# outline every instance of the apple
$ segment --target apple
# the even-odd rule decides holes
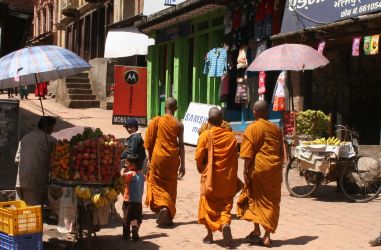
[[[96,159],[97,157],[98,156],[94,153],[93,152],[90,156],[91,159]]]
[[[88,161],[90,160],[83,160],[82,163],[84,166],[88,166],[90,162]]]
[[[91,145],[91,140],[88,139],[83,142],[84,147],[90,147]]]
[[[90,154],[89,153],[85,153],[82,155],[82,159],[86,160],[90,159]]]

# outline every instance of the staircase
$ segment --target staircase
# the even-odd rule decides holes
[[[96,100],[96,96],[92,92],[91,86],[89,78],[88,73],[80,73],[80,74],[66,78],[65,84],[66,86],[66,95],[65,106],[69,108],[77,109],[84,108],[100,108],[100,101]]]

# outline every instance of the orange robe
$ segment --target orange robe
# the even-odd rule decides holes
[[[168,115],[160,117],[155,117],[151,122],[146,131],[144,147],[149,151],[151,156],[150,163],[150,169],[147,178],[147,191],[145,204],[154,212],[159,212],[161,208],[166,207],[168,208],[172,219],[174,218],[176,211],[177,182],[178,170],[180,163],[178,137],[180,128],[177,119]]]
[[[195,159],[197,163],[198,169],[202,174],[201,181],[201,185],[205,185],[205,178],[208,173],[207,169],[202,169],[208,159],[209,141],[209,133],[211,136],[213,145],[212,164],[207,166],[212,168],[211,172],[212,176],[211,186],[213,191],[207,195],[201,194],[199,203],[198,222],[205,225],[209,230],[214,231],[221,230],[223,224],[230,224],[231,220],[231,211],[233,204],[233,199],[237,191],[237,177],[238,163],[237,144],[234,134],[229,130],[219,127],[213,127],[200,135],[195,155]]]
[[[237,214],[238,218],[260,224],[269,232],[274,233],[277,227],[279,218],[281,195],[282,171],[282,159],[281,155],[282,145],[282,135],[280,130],[276,125],[266,120],[260,119],[247,127],[242,140],[240,156],[243,158],[250,158],[252,161],[249,171],[250,175],[250,184],[245,186],[237,202]]]

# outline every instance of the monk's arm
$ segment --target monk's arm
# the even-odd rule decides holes
[[[203,135],[201,135],[198,140],[197,146],[196,148],[195,157],[197,168],[199,173],[202,173],[205,169],[207,162],[207,148],[205,144],[205,140]]]
[[[244,171],[243,176],[244,174],[244,180],[247,185],[250,181],[250,171],[254,171],[250,169],[251,164],[252,160],[253,159],[248,158],[244,158]]]
[[[183,137],[184,131],[184,127],[182,123],[180,121],[179,127],[180,125],[179,136],[179,145],[180,163],[179,172],[179,176],[182,177],[185,175],[185,153]]]

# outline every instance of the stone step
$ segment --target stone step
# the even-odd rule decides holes
[[[66,79],[66,83],[88,83],[90,82],[89,78],[75,77],[69,77],[67,78]]]
[[[70,100],[68,104],[68,108],[78,109],[83,108],[99,108],[100,106],[100,101],[94,100]]]
[[[88,72],[83,72],[81,73],[80,73],[76,75],[72,76],[73,77],[86,78],[90,77],[89,76]]]
[[[75,89],[91,89],[91,84],[87,83],[66,83],[66,86],[69,90],[70,88]]]
[[[92,94],[92,90],[90,89],[85,89],[75,88],[72,88],[68,89],[68,94],[71,95],[79,95],[86,94],[90,95]]]
[[[96,95],[88,94],[69,94],[69,99],[72,100],[94,100],[96,99]]]

